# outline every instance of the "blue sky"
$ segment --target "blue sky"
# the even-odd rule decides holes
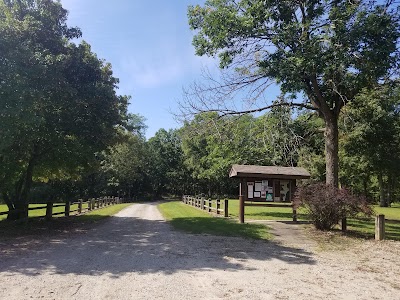
[[[144,116],[147,120],[148,129],[146,135],[149,139],[158,129],[163,128],[167,129],[180,127],[170,112],[177,110],[177,103],[182,97],[182,89],[200,77],[202,66],[213,67],[217,64],[211,58],[195,56],[191,42],[194,33],[190,31],[187,19],[187,7],[191,4],[203,4],[204,0],[185,0],[173,1],[157,0],[153,1],[131,0],[100,1],[95,0],[61,0],[63,7],[69,10],[68,25],[81,28],[84,40],[91,44],[93,50],[99,56],[112,64],[115,77],[120,79],[118,94],[132,95],[129,111]]]

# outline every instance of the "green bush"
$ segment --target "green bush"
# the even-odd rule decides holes
[[[334,225],[338,224],[341,219],[347,217],[355,217],[361,214],[368,216],[372,215],[373,211],[371,207],[368,203],[365,197],[360,197],[355,195],[345,188],[340,189],[332,186],[328,186],[323,183],[318,183],[298,188],[294,200],[294,208],[304,207],[308,216],[318,230],[331,230]]]

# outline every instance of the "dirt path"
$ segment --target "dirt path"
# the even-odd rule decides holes
[[[238,238],[226,238],[204,235],[192,235],[175,231],[165,222],[154,203],[130,206],[108,221],[86,233],[49,241],[31,251],[0,257],[0,299],[400,299],[400,286],[396,284],[400,271],[398,243],[366,243],[351,252],[314,253],[310,251],[276,242],[255,241]]]

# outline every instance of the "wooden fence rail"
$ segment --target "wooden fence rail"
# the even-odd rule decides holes
[[[215,213],[218,215],[224,215],[224,217],[228,217],[229,215],[229,203],[227,199],[221,200],[222,199],[211,200],[213,199],[208,199],[201,197],[195,197],[187,195],[182,196],[182,202],[186,204],[208,212],[209,213]],[[221,209],[221,203],[223,203],[223,207]]]
[[[123,203],[124,199],[117,197],[102,197],[100,198],[92,198],[86,201],[84,201],[81,199],[75,202],[68,202],[61,204],[54,204],[53,202],[49,202],[40,206],[29,208],[28,207],[28,211],[41,210],[46,209],[46,212],[44,216],[40,216],[46,218],[46,220],[51,220],[53,216],[62,215],[69,217],[72,213],[79,214],[91,211],[97,208],[97,209],[112,205]],[[53,212],[53,209],[58,207],[64,207],[64,211],[58,212]],[[10,211],[0,212],[0,216],[3,215],[9,215]],[[78,209],[71,210],[71,206],[78,205]],[[86,206],[86,208],[83,207]]]

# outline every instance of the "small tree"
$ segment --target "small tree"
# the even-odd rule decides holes
[[[302,187],[299,187],[296,193],[294,201],[294,208],[303,207],[305,208],[309,217],[317,229],[322,230],[329,230],[343,218],[348,217],[354,217],[360,214],[370,216],[373,212],[365,198],[356,196],[348,190],[344,188],[340,189],[333,186],[327,186],[323,183],[317,183]]]

